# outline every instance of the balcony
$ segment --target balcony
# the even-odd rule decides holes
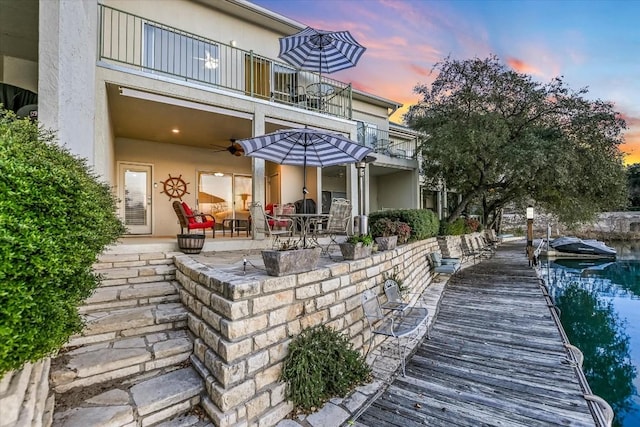
[[[106,62],[174,79],[215,87],[267,101],[348,119],[352,119],[352,90],[351,85],[318,74],[297,69],[288,64],[217,41],[206,38],[107,6],[99,5],[99,60]]]
[[[400,139],[390,135],[389,131],[372,128],[360,127],[358,137],[359,142],[369,147],[373,148],[374,152],[398,158],[409,159],[415,158],[417,139]]]

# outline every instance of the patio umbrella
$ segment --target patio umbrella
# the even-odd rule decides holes
[[[307,188],[306,187],[306,166],[322,167],[341,164],[355,163],[361,160],[373,150],[341,135],[319,130],[304,128],[298,129],[286,129],[256,137],[236,141],[243,147],[246,156],[253,156],[281,164],[303,166],[303,213],[305,213]]]
[[[366,49],[356,41],[348,31],[331,31],[319,30],[308,27],[293,35],[280,38],[280,50],[279,57],[289,63],[303,70],[319,72],[319,84],[322,85],[322,73],[331,73],[355,66]]]

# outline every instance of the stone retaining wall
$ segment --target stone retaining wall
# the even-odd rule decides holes
[[[434,278],[427,259],[429,252],[440,251],[437,239],[431,239],[404,245],[392,251],[380,252],[362,260],[337,262],[306,273],[282,277],[261,276],[250,278],[240,277],[209,268],[187,256],[176,256],[176,278],[182,286],[180,292],[182,300],[189,310],[188,325],[195,338],[193,364],[206,381],[207,396],[203,397],[202,405],[217,426],[273,426],[293,409],[290,403],[285,400],[285,385],[278,380],[290,341],[305,328],[325,324],[349,336],[356,349],[365,350],[370,338],[361,306],[361,294],[368,289],[374,289],[381,295],[385,273],[397,272],[411,292],[421,293]],[[453,247],[459,247],[459,238],[452,240]]]
[[[35,363],[26,363],[21,370],[8,372],[0,380],[0,427],[26,426],[37,427],[48,427],[52,424],[54,400],[53,395],[49,396],[49,378],[50,359],[46,358]]]

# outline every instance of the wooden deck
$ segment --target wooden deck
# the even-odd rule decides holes
[[[386,390],[357,419],[354,425],[364,427],[397,426],[401,427],[428,426],[596,426],[574,369],[567,361],[567,354],[558,329],[547,305],[534,270],[530,269],[521,243],[504,243],[494,256],[453,276],[447,285],[429,339],[420,344],[408,363],[406,377],[398,376]]]

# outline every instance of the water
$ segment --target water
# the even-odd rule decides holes
[[[615,412],[614,427],[640,427],[640,379],[639,375],[640,369],[640,244],[614,245],[618,252],[617,260],[558,260],[542,263],[540,272],[561,311],[561,321],[571,343],[581,349],[585,357],[583,369],[593,393],[607,400]]]

